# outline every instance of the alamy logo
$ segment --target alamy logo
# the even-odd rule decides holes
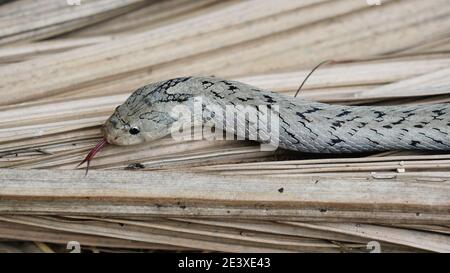
[[[81,246],[79,242],[77,241],[69,241],[67,244],[66,249],[71,250],[70,253],[81,253]]]
[[[204,104],[202,97],[195,97],[193,103],[193,108],[183,105],[178,105],[173,108],[170,114],[176,121],[171,125],[171,137],[176,140],[200,140],[204,139],[211,140],[242,140],[246,139],[261,142],[260,151],[272,151],[277,149],[279,144],[279,105],[259,105],[255,106],[245,105],[226,105]]]
[[[381,253],[381,244],[377,241],[369,241],[367,244],[366,248],[371,252],[369,253]]]

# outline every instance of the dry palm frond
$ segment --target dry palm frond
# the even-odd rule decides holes
[[[176,0],[160,1],[120,0],[82,1],[81,6],[70,6],[63,0],[37,4],[28,0],[0,2],[0,91],[0,240],[0,251],[66,251],[67,241],[78,241],[86,252],[136,250],[263,252],[369,252],[368,241],[379,241],[382,252],[450,251],[450,155],[445,153],[392,151],[381,153],[331,156],[295,153],[286,151],[262,152],[257,144],[249,141],[178,141],[168,138],[142,145],[123,147],[107,146],[92,163],[93,169],[86,178],[76,166],[101,137],[100,127],[116,106],[122,103],[133,90],[151,82],[184,75],[213,75],[237,80],[292,96],[313,65],[325,60],[335,61],[316,71],[306,84],[299,96],[316,101],[345,104],[416,104],[450,102],[450,49],[448,45],[450,26],[450,7],[447,0],[385,0],[381,6],[371,6],[360,0],[281,0],[220,1],[212,0]],[[17,240],[34,242],[18,246]]]

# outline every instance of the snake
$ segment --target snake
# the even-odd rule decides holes
[[[133,92],[124,103],[118,106],[102,127],[103,139],[97,144],[80,164],[87,162],[88,166],[90,161],[106,144],[123,145],[133,145],[157,140],[171,134],[174,124],[183,124],[194,120],[201,125],[209,124],[243,138],[248,138],[250,129],[259,126],[247,116],[240,120],[234,115],[234,126],[227,126],[225,118],[227,107],[240,113],[245,107],[253,109],[262,116],[270,111],[278,121],[273,131],[276,133],[278,148],[308,153],[352,153],[397,150],[450,150],[450,103],[434,104],[374,106],[361,105],[355,106],[330,104],[312,101],[262,89],[245,83],[213,77],[179,77],[146,85]],[[201,107],[201,114],[197,114],[197,118],[189,118],[175,115],[180,107],[194,113]],[[262,128],[258,133],[266,138],[256,136],[255,140],[262,143],[267,142],[267,135],[271,135],[268,128]],[[211,105],[215,106],[211,111]]]

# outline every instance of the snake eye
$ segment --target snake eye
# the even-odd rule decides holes
[[[139,128],[135,127],[131,127],[133,128],[130,128],[129,132],[131,135],[135,135],[139,133],[140,132]]]

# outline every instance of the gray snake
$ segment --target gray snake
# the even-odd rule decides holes
[[[136,90],[122,105],[118,106],[113,114],[104,125],[105,142],[118,145],[130,145],[158,139],[170,134],[170,127],[179,120],[170,113],[180,104],[193,111],[194,99],[201,97],[203,111],[201,119],[203,123],[212,122],[220,128],[224,128],[224,116],[219,113],[207,110],[209,105],[217,105],[224,108],[228,105],[240,105],[254,107],[266,106],[271,109],[277,106],[279,117],[278,135],[279,139],[279,147],[290,150],[314,153],[343,153],[397,150],[450,150],[450,104],[386,106],[352,106],[334,105],[310,101],[260,89],[240,82],[220,79],[212,77],[182,77],[147,85]],[[237,127],[252,125],[237,122]],[[233,134],[239,131],[236,127]]]

